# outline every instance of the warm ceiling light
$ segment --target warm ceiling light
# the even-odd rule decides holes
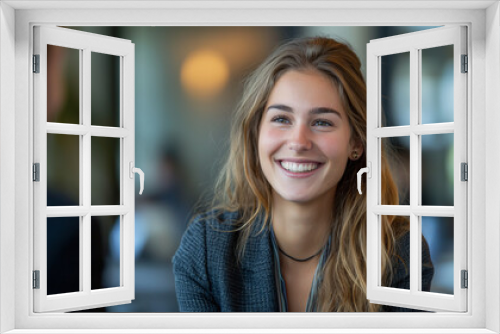
[[[212,97],[219,93],[225,86],[229,78],[229,68],[226,60],[217,52],[210,50],[198,50],[190,54],[183,63],[181,69],[181,82],[184,88],[189,94],[199,98],[207,98]]]

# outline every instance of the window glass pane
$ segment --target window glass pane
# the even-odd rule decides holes
[[[120,216],[94,216],[92,219],[92,243],[91,247],[92,261],[92,273],[91,289],[96,289],[116,287],[120,287]],[[93,273],[100,273],[95,275]]]
[[[454,84],[453,61],[453,45],[439,47],[421,50],[422,64],[422,85],[421,89],[422,107],[422,124],[446,122],[454,122]]]
[[[422,217],[422,234],[429,247],[432,264],[434,268],[434,276],[430,288],[431,292],[450,294],[454,294],[453,280],[454,266],[454,244],[453,240],[454,234],[454,219],[451,217]],[[428,263],[424,257],[424,249],[425,243],[422,246],[422,263],[423,275],[428,267]],[[425,292],[426,288],[424,282],[426,277],[422,276],[422,288]]]
[[[381,223],[384,227],[384,220],[393,227],[396,238],[396,243],[394,246],[394,253],[385,256],[384,252],[381,252],[381,262],[383,265],[385,260],[390,260],[392,269],[392,280],[390,280],[390,276],[388,271],[382,272],[381,281],[381,286],[391,287],[401,289],[410,290],[410,237],[409,232],[410,222],[410,217],[406,216],[381,216]],[[384,229],[381,229],[381,241],[383,246],[389,236],[383,233]]]
[[[386,160],[382,160],[381,166],[383,170],[389,168],[390,170],[390,174],[397,187],[399,200],[399,205],[409,205],[410,177],[410,136],[403,136],[401,137],[382,138],[382,147],[385,151],[387,156]],[[389,188],[391,181],[382,177],[381,182],[382,187],[381,202],[382,205],[395,205],[394,199],[388,198],[384,194],[383,190]]]
[[[91,137],[91,188],[91,205],[120,205],[120,145],[121,139],[117,138],[97,137]]]
[[[92,83],[91,92],[91,125],[120,127],[120,57],[93,52],[91,54],[91,79]]]
[[[422,205],[450,206],[454,206],[454,185],[453,181],[454,173],[454,134],[437,134],[435,135],[423,135],[421,140],[422,142]]]
[[[79,59],[80,55],[80,50],[61,47],[51,45],[47,45],[47,122],[54,122],[80,124],[80,118],[79,96],[80,67]]]
[[[79,270],[80,246],[80,217],[59,217],[55,218],[47,218],[47,293],[48,295],[80,291]]]
[[[79,147],[80,143],[79,136],[54,134],[47,134],[47,206],[68,206],[79,205]]]
[[[383,113],[382,120],[382,126],[401,126],[410,124],[410,67],[409,63],[410,55],[409,51],[404,53],[382,56],[381,59],[381,74],[382,78],[381,83],[381,100]]]

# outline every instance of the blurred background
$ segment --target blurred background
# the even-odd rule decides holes
[[[135,245],[136,265],[135,300],[130,304],[97,309],[93,311],[120,312],[178,312],[171,261],[197,201],[204,195],[208,200],[221,165],[227,153],[231,115],[241,95],[243,79],[278,45],[291,38],[318,35],[336,38],[349,43],[362,61],[362,71],[366,76],[366,44],[371,40],[431,28],[427,27],[68,27],[74,29],[131,40],[135,45],[135,165],[146,173],[144,195],[136,195]],[[47,121],[79,124],[79,51],[50,45],[48,51],[48,108]],[[422,50],[422,123],[453,122],[453,49],[449,47]],[[47,222],[48,234],[48,294],[78,291],[79,218],[49,218]],[[422,136],[422,205],[453,205],[453,134]],[[79,140],[77,136],[48,134],[48,205],[79,205]],[[116,56],[92,53],[91,125],[120,126],[120,61]],[[92,289],[119,286],[120,230],[118,217],[92,217]],[[91,145],[92,155],[92,205],[120,205],[119,155],[121,144],[119,139],[92,137]],[[384,126],[409,125],[409,55],[405,53],[382,58],[382,88],[384,116]],[[431,291],[453,295],[453,218],[423,217],[422,232],[430,246],[435,272]],[[393,158],[390,163],[400,191],[400,204],[408,204],[409,178],[409,137],[384,139],[384,145],[390,145]],[[61,276],[61,265],[66,268]]]

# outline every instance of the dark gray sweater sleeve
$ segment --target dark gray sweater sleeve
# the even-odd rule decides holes
[[[207,258],[206,225],[202,216],[198,216],[190,225],[183,236],[180,245],[173,258],[173,268],[175,279],[175,289],[180,312],[218,312],[220,310],[213,297],[210,284],[207,267]]]
[[[396,253],[399,255],[393,259],[394,263],[393,270],[393,279],[391,285],[392,288],[406,289],[410,290],[410,233],[408,232],[399,239],[396,246]],[[430,291],[431,283],[434,273],[434,269],[431,258],[429,246],[426,240],[422,236],[422,291]],[[419,310],[389,306],[384,306],[382,311],[389,312],[422,312]]]

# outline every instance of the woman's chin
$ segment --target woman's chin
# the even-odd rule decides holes
[[[277,194],[282,201],[287,202],[294,203],[298,205],[305,205],[314,203],[319,202],[329,202],[333,196],[331,191],[312,191],[315,190],[310,187],[306,189],[283,189],[278,192],[274,191],[276,196]]]
[[[282,193],[280,197],[284,200],[284,201],[302,205],[306,204],[312,201],[313,201],[314,197],[309,194],[305,193],[288,193],[284,194]]]

